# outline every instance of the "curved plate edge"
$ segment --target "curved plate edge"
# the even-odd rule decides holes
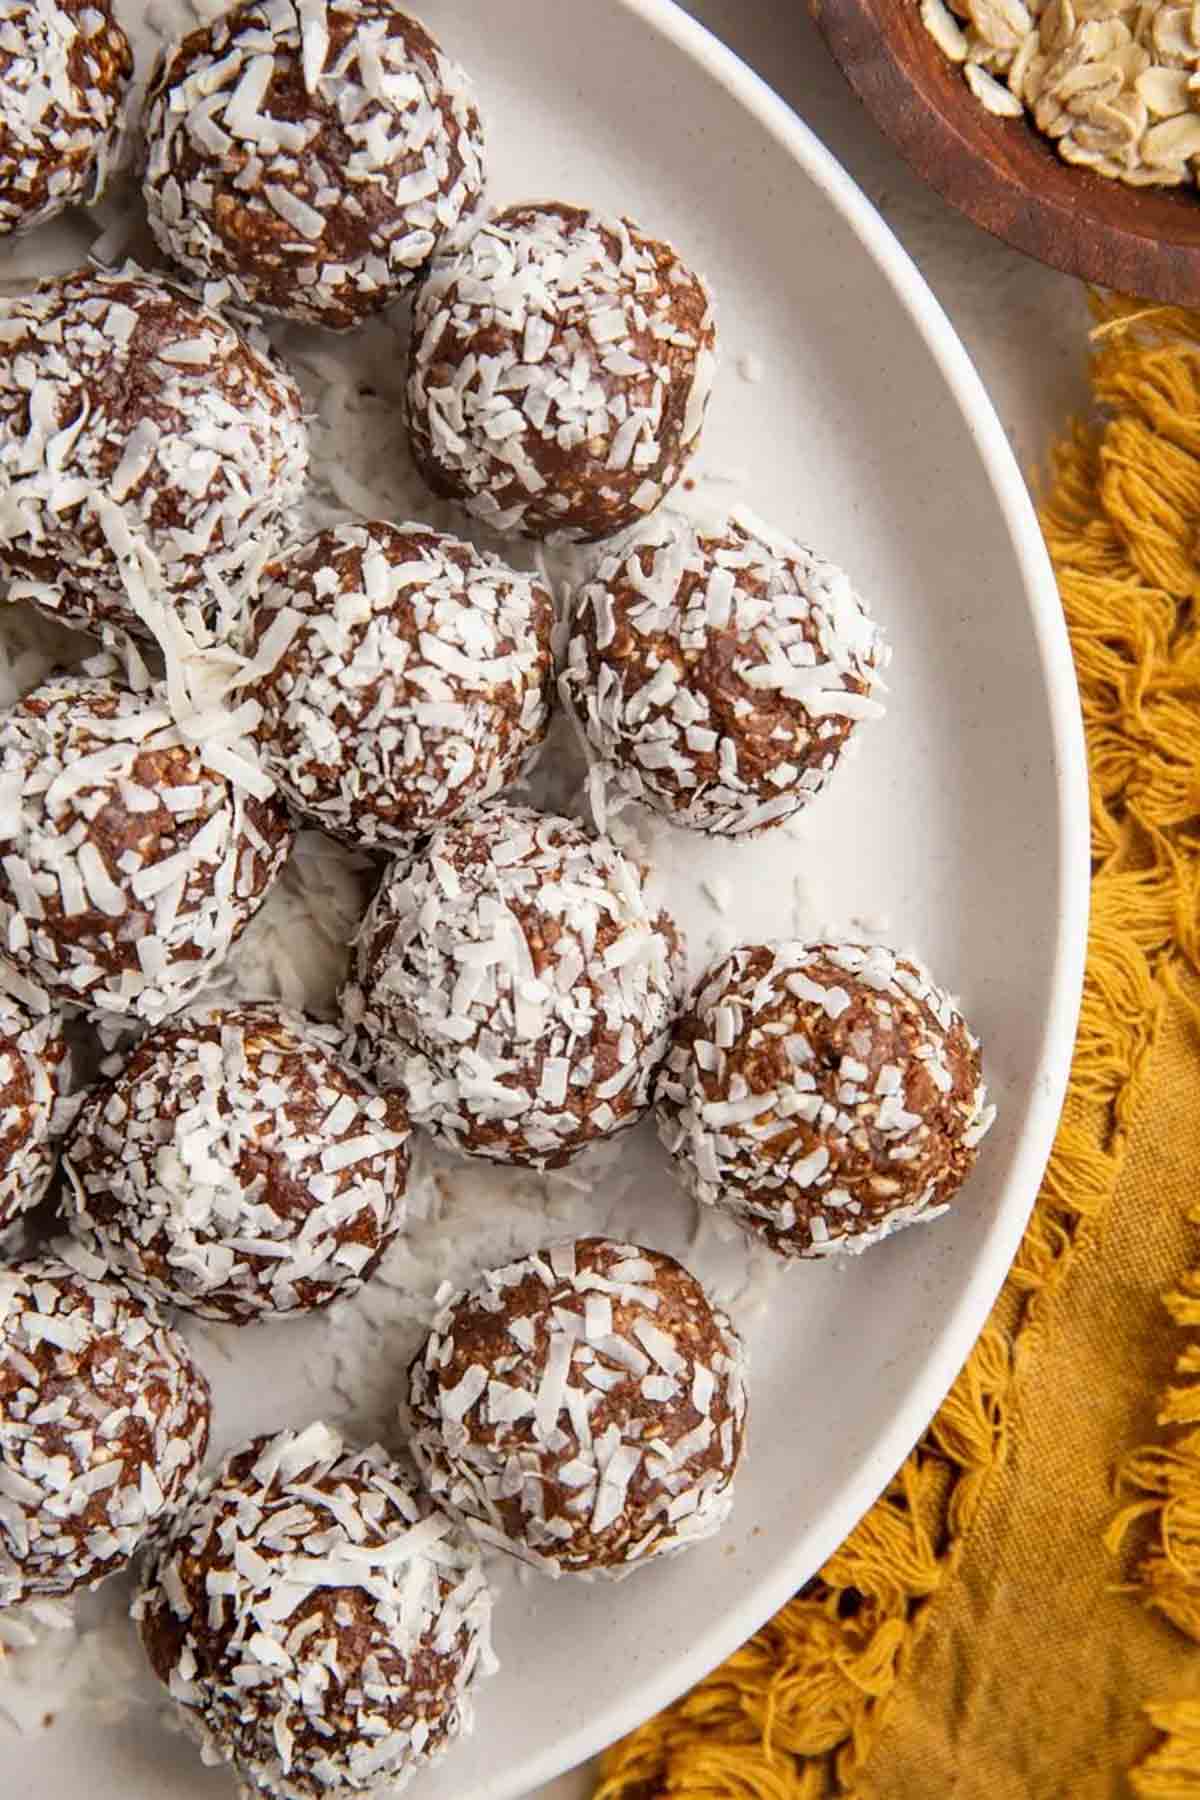
[[[487,1789],[487,1800],[516,1800],[598,1753],[677,1698],[746,1641],[824,1563],[873,1503],[933,1417],[983,1327],[1023,1236],[1052,1147],[1069,1076],[1085,970],[1090,889],[1088,782],[1086,752],[1074,665],[1055,578],[1028,490],[984,384],[939,301],[882,217],[830,152],[779,95],[731,50],[670,0],[614,0],[710,75],[774,138],[826,196],[880,268],[944,375],[979,453],[1008,530],[1023,579],[1050,705],[1059,804],[1059,907],[1053,992],[1042,1038],[1038,1090],[1030,1105],[1028,1126],[1006,1186],[1004,1206],[980,1258],[906,1402],[836,1508],[801,1534],[789,1563],[749,1592],[743,1604],[640,1687],[636,1701],[611,1705],[543,1754],[502,1773]]]

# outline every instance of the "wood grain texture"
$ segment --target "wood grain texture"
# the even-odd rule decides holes
[[[1200,303],[1200,196],[1195,189],[1135,189],[1062,162],[1050,141],[1024,119],[999,119],[986,111],[925,31],[916,0],[808,0],[814,19],[853,89],[876,122],[919,175],[974,222],[1037,260],[1100,285],[1155,300],[1192,305]]]

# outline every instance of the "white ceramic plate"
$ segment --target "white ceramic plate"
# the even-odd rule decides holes
[[[423,1800],[508,1800],[588,1755],[667,1702],[736,1647],[820,1565],[875,1497],[931,1416],[981,1327],[1018,1242],[1048,1154],[1068,1068],[1083,964],[1087,891],[1086,789],[1076,690],[1056,592],[1029,502],[994,412],[945,317],[883,224],[818,143],[764,84],[666,0],[414,0],[418,11],[475,75],[490,130],[493,199],[561,196],[625,211],[671,239],[712,277],[720,308],[724,362],[700,464],[715,492],[726,475],[756,510],[847,564],[895,642],[889,714],[793,837],[735,853],[662,837],[660,875],[691,928],[693,947],[826,924],[846,931],[881,925],[899,946],[917,945],[980,1031],[1000,1119],[957,1210],[931,1229],[910,1231],[846,1266],[802,1265],[776,1279],[764,1307],[743,1307],[753,1358],[751,1448],[731,1526],[717,1542],[618,1586],[510,1582],[495,1623],[504,1672],[481,1692],[476,1733],[417,1787]],[[64,1713],[50,1733],[3,1744],[5,1796],[24,1800],[84,1792],[93,1800],[220,1800],[233,1786],[164,1729],[148,1700],[109,1724]],[[298,1352],[308,1325],[224,1337],[235,1360],[212,1357],[222,1441],[328,1408],[319,1373]],[[651,1142],[643,1141],[626,1166],[643,1172],[605,1215],[661,1247],[687,1252],[692,1222]],[[714,874],[731,886],[729,916],[706,912],[700,880]],[[464,1205],[488,1205],[488,1176],[480,1172]],[[61,231],[51,260],[70,263]]]

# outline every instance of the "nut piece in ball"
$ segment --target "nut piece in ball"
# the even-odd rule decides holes
[[[149,88],[145,113],[144,193],[151,227],[162,250],[196,277],[221,284],[235,299],[268,312],[337,330],[354,328],[393,300],[445,239],[458,236],[476,209],[484,184],[480,120],[466,75],[419,22],[387,0],[259,0],[236,7],[182,39],[161,61]]]
[[[670,1256],[624,1243],[586,1238],[561,1244],[485,1275],[442,1307],[411,1373],[412,1449],[434,1498],[467,1521],[476,1534],[555,1576],[565,1573],[615,1573],[687,1547],[721,1529],[732,1504],[731,1486],[744,1443],[744,1351],[727,1317],[714,1308],[696,1279]]]
[[[737,949],[703,978],[682,1020],[657,1088],[658,1129],[684,1183],[697,1200],[725,1211],[785,1259],[862,1251],[903,1226],[944,1214],[975,1162],[978,1144],[995,1118],[982,1080],[979,1047],[953,1002],[917,963],[879,946],[786,943]]]
[[[560,1167],[591,1143],[633,1125],[647,1108],[655,1070],[666,1050],[680,999],[683,948],[669,915],[650,909],[640,871],[608,839],[595,837],[575,820],[495,803],[475,817],[437,831],[412,864],[395,866],[379,890],[356,940],[353,978],[342,993],[343,1017],[355,1038],[357,1056],[385,1085],[398,1080],[407,1091],[412,1119],[467,1154],[537,1167]]]
[[[204,1316],[239,1323],[318,1308],[361,1287],[404,1222],[408,1128],[406,1110],[398,1092],[383,1096],[339,1055],[341,1033],[271,1002],[201,1008],[170,1020],[143,1038],[118,1076],[89,1095],[64,1150],[64,1168],[73,1193],[67,1212],[74,1233],[139,1292]]]
[[[408,383],[409,426],[415,460],[434,492],[460,503],[496,532],[590,540],[605,538],[651,513],[679,479],[698,442],[715,372],[716,332],[708,289],[667,244],[647,236],[630,221],[555,203],[512,207],[493,216],[465,245],[436,259],[417,294]]]
[[[262,903],[291,848],[291,827],[282,800],[259,800],[205,763],[203,747],[184,742],[161,695],[136,695],[110,678],[66,675],[50,678],[0,718],[0,950],[56,998],[102,1014],[153,1021],[180,1007],[206,983]]]
[[[0,557],[13,577],[9,598],[25,599],[66,624],[92,630],[107,624],[162,638],[158,617],[168,608],[202,646],[239,633],[262,566],[282,543],[304,486],[309,451],[299,391],[282,365],[213,310],[163,279],[131,268],[116,274],[85,272],[45,282],[34,294],[0,299]]]
[[[553,602],[542,582],[425,526],[348,523],[323,531],[270,566],[250,642],[253,693],[265,712],[259,733],[265,762],[294,807],[326,830],[348,842],[399,847],[484,801],[521,776],[545,734],[551,685]]]
[[[232,1764],[246,1793],[278,1800],[322,1800],[349,1794],[391,1794],[471,1726],[473,1684],[496,1667],[490,1648],[491,1599],[477,1549],[413,1487],[404,1470],[377,1447],[347,1451],[336,1433],[318,1423],[301,1432],[260,1438],[225,1459],[154,1552],[133,1609],[147,1656],[209,1762]]]
[[[0,1232],[8,1227],[24,1212],[36,1207],[49,1185],[56,1165],[56,1150],[52,1137],[56,1114],[69,1078],[68,1048],[60,1016],[41,987],[23,978],[13,965],[0,956]]]
[[[884,711],[872,692],[888,656],[879,633],[841,570],[741,512],[703,526],[676,515],[660,514],[604,559],[578,592],[566,665],[560,680],[562,697],[581,723],[589,752],[611,787],[684,826],[715,835],[747,836],[777,825],[806,806],[826,784],[858,722]]]
[[[0,35],[0,235],[24,231],[52,219],[71,204],[90,205],[101,197],[118,156],[125,101],[134,59],[126,35],[113,17],[110,0],[5,0]]]
[[[207,1446],[210,1408],[208,1388],[181,1339],[156,1312],[72,1250],[72,1265],[48,1256],[0,1272],[0,1608],[93,1585],[125,1564],[191,1491]]]

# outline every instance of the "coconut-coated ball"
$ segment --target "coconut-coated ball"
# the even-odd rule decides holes
[[[0,1271],[0,1607],[91,1586],[123,1566],[192,1490],[207,1446],[210,1412],[209,1389],[178,1334],[147,1304],[72,1247],[69,1263],[49,1254]]]
[[[209,1763],[232,1765],[245,1794],[276,1800],[330,1800],[330,1796],[393,1793],[471,1727],[473,1688],[495,1666],[490,1647],[491,1598],[477,1549],[416,1488],[405,1470],[377,1446],[355,1451],[319,1422],[301,1431],[256,1439],[225,1458],[149,1561],[133,1610],[147,1656]]]
[[[63,1152],[72,1197],[66,1207],[71,1230],[139,1292],[202,1315],[238,1323],[312,1310],[359,1289],[405,1221],[409,1123],[400,1093],[382,1094],[341,1056],[341,1033],[271,1001],[194,1008],[145,1035],[117,1076],[89,1094]]]
[[[8,598],[24,599],[65,624],[86,629],[114,626],[162,641],[180,624],[201,647],[239,637],[263,565],[289,534],[308,470],[308,445],[300,390],[269,349],[177,285],[131,266],[120,272],[85,271],[48,281],[30,295],[0,297],[0,557],[12,577]]]
[[[344,1022],[353,1034],[358,1057],[386,1087],[396,1080],[406,1089],[413,1121],[467,1154],[537,1167],[559,1167],[592,1143],[634,1125],[648,1107],[651,1084],[676,1015],[682,980],[682,945],[674,923],[647,900],[642,872],[607,839],[595,836],[575,820],[499,802],[432,835],[416,859],[396,864],[384,879],[355,942],[353,974],[342,995]]]
[[[982,1078],[979,1044],[954,1002],[916,961],[878,945],[785,942],[736,949],[702,978],[680,1023],[657,1087],[658,1128],[683,1182],[697,1199],[726,1213],[785,1259],[862,1251],[903,1226],[944,1214],[974,1165],[978,1145],[995,1117]]]
[[[881,634],[841,570],[742,511],[706,524],[661,512],[610,552],[578,590],[561,689],[607,786],[686,827],[717,836],[752,836],[779,825],[808,805],[827,785],[860,721],[883,713],[878,691],[887,653]]]
[[[446,1300],[411,1371],[412,1448],[433,1496],[468,1522],[478,1535],[549,1573],[618,1574],[713,1535],[727,1519],[745,1431],[744,1356],[738,1335],[692,1275],[671,1257],[639,1246],[593,1237],[562,1243],[481,1276],[469,1289]]]
[[[482,128],[469,81],[421,22],[387,0],[248,0],[188,34],[165,54],[150,84],[145,113],[144,193],[151,227],[164,253],[215,290],[267,312],[340,331],[358,325],[395,299],[443,242],[466,229],[484,189]]]
[[[649,236],[631,221],[556,202],[513,206],[492,216],[468,241],[436,259],[416,295],[408,384],[409,429],[416,463],[435,493],[458,502],[498,533],[590,540],[605,538],[650,514],[678,482],[698,443],[715,374],[716,331],[709,289],[669,244]]]
[[[523,774],[545,737],[551,691],[553,602],[545,584],[454,538],[419,525],[353,521],[322,531],[269,566],[250,638],[253,694],[264,710],[258,735],[266,765],[295,808],[331,834],[351,843],[405,850],[430,829],[476,807]]]
[[[163,690],[137,694],[109,676],[52,675],[0,719],[0,950],[59,1001],[100,1014],[153,1022],[186,1003],[206,984],[265,899],[292,846],[292,830],[286,809],[269,784],[263,800],[205,762],[204,747],[186,740],[174,723]]]
[[[101,197],[118,158],[133,57],[127,37],[113,14],[110,0],[7,0],[0,18],[0,235],[26,231],[47,222],[72,205],[91,205]]]
[[[12,964],[0,956],[0,1232],[39,1203],[50,1183],[56,1166],[55,1125],[70,1074],[70,1061],[62,1017],[42,988],[22,976]]]

